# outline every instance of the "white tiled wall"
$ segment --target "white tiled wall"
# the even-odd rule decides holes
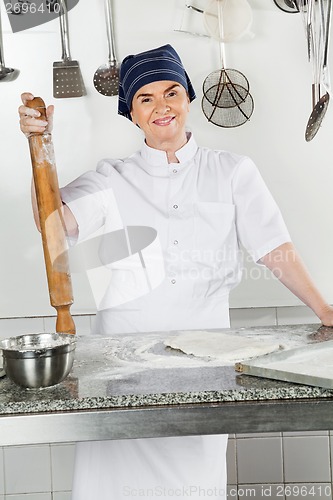
[[[9,494],[39,493],[47,492],[51,491],[51,475],[50,452],[49,446],[40,446],[19,447],[13,446],[5,449],[4,460],[5,482],[5,492]]]
[[[19,335],[32,333],[53,332],[55,331],[56,317],[33,317],[31,318],[0,318],[0,339]],[[90,334],[91,328],[91,315],[81,315],[73,317],[75,324],[77,334],[82,335]]]
[[[332,491],[333,431],[315,431],[313,432],[294,432],[258,434],[242,434],[230,435],[227,454],[229,500],[240,500],[244,499],[267,500],[333,500]],[[75,443],[25,446],[0,447],[0,500],[70,500],[75,448]],[[305,306],[293,307],[244,309],[231,309],[231,324],[233,328],[245,326],[256,326],[310,323],[318,323],[318,319]],[[55,317],[45,318],[22,318],[0,319],[0,338],[31,332],[55,331]],[[85,315],[74,318],[78,333],[82,335],[90,334],[91,316]]]
[[[0,491],[5,496],[0,495],[0,500],[70,500],[74,460],[75,444],[67,444],[16,446],[0,448],[4,458],[2,462],[0,459]]]

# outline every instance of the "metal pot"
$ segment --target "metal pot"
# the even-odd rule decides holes
[[[5,339],[0,342],[0,346],[3,356],[3,367],[7,375],[13,382],[22,387],[27,388],[39,388],[52,386],[58,384],[67,377],[73,365],[76,345],[76,340],[74,336],[70,334],[52,333],[42,333],[40,334],[29,334]]]

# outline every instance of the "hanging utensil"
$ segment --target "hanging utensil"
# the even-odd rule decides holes
[[[66,235],[62,213],[62,204],[59,189],[51,134],[46,132],[42,133],[30,133],[29,144],[38,209],[49,292],[51,305],[57,310],[56,332],[75,334],[75,326],[70,313],[70,308],[73,302],[73,298],[67,251]],[[26,106],[33,109],[37,109],[41,114],[37,119],[46,120],[46,111],[44,102],[41,98],[37,97],[27,102]]]
[[[307,142],[311,141],[317,133],[320,127],[327,110],[329,102],[329,94],[327,93],[320,97],[312,111],[307,124],[305,134],[305,138]]]
[[[249,92],[249,83],[244,74],[237,70],[229,68],[226,69],[223,65],[222,69],[210,73],[205,79],[203,85],[203,92],[206,99],[213,105],[220,107],[233,107],[245,101],[246,98]]]
[[[211,37],[219,40],[223,34],[223,43],[231,42],[239,40],[249,33],[253,20],[253,16],[252,9],[247,0],[214,0],[210,0],[204,12],[204,23],[207,30]],[[218,15],[218,1],[223,1],[223,17],[219,22]],[[220,28],[220,23],[222,23],[222,31]]]
[[[109,52],[108,59],[108,63],[99,67],[94,74],[93,82],[96,89],[100,94],[107,96],[113,96],[118,95],[119,79],[119,64],[116,57],[115,44],[113,18],[111,0],[105,0],[105,6],[106,18],[107,36]]]
[[[330,41],[331,20],[332,10],[332,0],[328,0],[327,2],[326,19],[325,17],[325,13],[323,0],[320,0],[320,5],[322,16],[323,36],[324,42],[323,59],[321,76],[322,82],[327,94],[331,93],[330,77],[330,73],[328,67],[328,53]]]
[[[311,61],[311,49],[313,52],[313,57],[315,54],[315,50],[318,49],[319,43],[317,47],[316,45],[315,47],[315,42],[317,42],[313,40],[313,31],[312,27],[313,17],[313,11],[314,5],[313,7],[314,0],[308,0],[307,3],[307,8],[306,29],[307,46],[308,52],[308,60]]]
[[[317,9],[317,5],[314,9],[314,4],[317,0],[309,0],[308,4],[306,32],[308,47],[308,56],[309,60],[312,64],[313,79],[312,90],[312,103],[313,109],[320,96],[320,63],[322,36],[322,24],[318,24],[319,20]]]
[[[273,0],[276,6],[281,10],[288,13],[295,13],[299,12],[299,9],[296,0]]]
[[[183,9],[181,18],[179,28],[174,29],[173,31],[188,34],[194,36],[204,37],[206,38],[209,36],[206,31],[203,25],[202,19],[202,15],[204,12],[202,9],[195,7],[185,2],[185,9]],[[200,16],[193,15],[188,15],[189,11],[190,12],[195,14],[199,12]],[[200,22],[197,20],[200,19]]]
[[[299,0],[295,0],[295,6],[296,4],[298,10],[301,14],[302,19],[306,37],[307,44],[307,48],[308,60],[310,62],[312,57],[311,40],[311,34],[312,26],[311,21],[310,12],[312,9],[312,3],[311,0]],[[309,7],[309,1],[311,2],[311,4]]]
[[[244,124],[249,120],[253,112],[254,108],[254,102],[250,93],[245,100],[245,101],[233,107],[223,108],[216,106],[212,105],[204,96],[202,102],[202,110],[208,121],[220,127],[227,128],[235,128]]]
[[[20,72],[18,69],[10,68],[6,67],[5,64],[4,60],[3,43],[2,31],[1,12],[1,7],[0,9],[0,82],[2,81],[3,82],[7,81],[7,82],[15,80],[18,76]]]
[[[194,10],[196,12],[203,14],[204,12],[203,10],[196,7],[192,5],[186,4],[185,6],[186,8]]]
[[[312,91],[313,109],[308,120],[305,133],[305,138],[307,142],[311,141],[317,133],[320,127],[328,107],[330,97],[329,93],[330,89],[329,74],[327,66],[328,52],[330,32],[332,0],[328,0],[326,14],[323,0],[319,0],[318,5],[319,11],[314,12],[314,20],[317,31],[316,36],[313,36],[313,41],[311,45],[313,49],[313,61],[314,83],[312,87]],[[326,90],[325,94],[321,95],[321,84],[323,82]]]
[[[54,98],[63,98],[80,97],[87,94],[86,92],[83,80],[78,61],[72,60],[70,52],[69,42],[68,21],[68,15],[66,3],[66,0],[59,0],[60,4],[60,11],[59,15],[62,50],[62,61],[53,63],[53,94]]]
[[[222,0],[214,0],[215,4],[217,2],[218,11],[217,12],[219,32],[219,37],[218,35],[220,53],[221,69],[210,73],[203,82],[203,93],[205,98],[213,105],[220,107],[232,107],[244,101],[248,95],[249,89],[249,83],[246,77],[240,71],[230,68],[226,68],[225,61],[224,28],[222,12]]]
[[[203,88],[202,109],[207,119],[214,124],[223,127],[236,127],[243,124],[249,119],[253,112],[254,106],[253,99],[249,92],[249,83],[245,76],[239,71],[225,68],[225,55],[223,38],[222,9],[222,0],[218,0],[218,14],[220,34],[219,41],[221,65],[221,69],[210,74],[204,81]],[[237,75],[237,81],[235,81],[235,75]]]

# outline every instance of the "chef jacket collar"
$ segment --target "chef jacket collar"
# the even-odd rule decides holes
[[[188,142],[181,148],[175,152],[175,154],[179,161],[179,163],[173,163],[169,164],[168,161],[166,152],[164,151],[152,148],[144,142],[141,149],[141,156],[148,165],[146,166],[160,167],[164,166],[174,170],[176,165],[178,171],[185,167],[188,161],[192,160],[197,151],[197,145],[195,140],[193,136],[190,132],[187,132]],[[161,169],[161,171],[154,171],[154,174],[159,175],[165,175],[165,169]]]

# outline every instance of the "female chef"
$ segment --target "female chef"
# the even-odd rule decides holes
[[[132,226],[153,228],[157,235],[148,252],[133,255],[112,264],[112,280],[97,313],[96,331],[109,335],[116,333],[229,327],[229,293],[241,280],[240,243],[244,246],[255,261],[270,268],[290,290],[314,311],[324,325],[333,326],[333,308],[326,303],[312,282],[294,248],[280,212],[254,164],[249,158],[228,152],[212,150],[198,146],[192,133],[187,130],[186,123],[190,103],[195,97],[193,87],[177,53],[169,44],[149,51],[126,57],[121,65],[119,95],[119,113],[129,119],[142,130],[145,139],[140,150],[124,160],[102,159],[96,170],[84,174],[61,190],[68,235],[79,244],[104,225],[107,233]],[[190,496],[191,500],[200,500],[205,492],[220,500],[226,499],[226,465],[225,456],[227,435],[209,435],[78,443],[73,489],[73,500],[119,500],[130,497],[175,498]],[[48,107],[48,122],[35,120],[40,114],[24,105],[33,95],[26,93],[22,95],[23,105],[19,107],[21,130],[26,134],[51,128],[53,106]]]

